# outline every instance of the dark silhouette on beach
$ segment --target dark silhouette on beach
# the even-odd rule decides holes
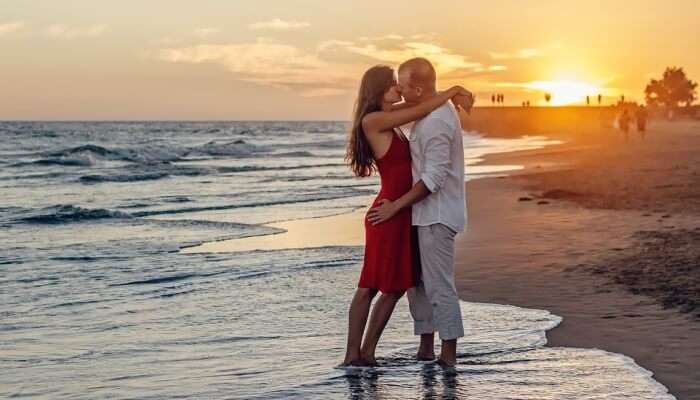
[[[640,135],[643,140],[646,134],[646,126],[648,114],[645,106],[641,105],[635,110],[635,116],[637,131]]]
[[[697,83],[690,80],[686,75],[683,68],[669,67],[664,72],[661,80],[652,79],[645,89],[645,95],[647,106],[658,108],[664,108],[668,118],[672,118],[675,114],[679,106],[683,105],[689,109],[697,98],[696,93]]]
[[[631,121],[631,117],[629,112],[627,108],[624,108],[618,120],[619,129],[623,132],[625,140],[626,141],[628,141],[629,137],[629,125]]]

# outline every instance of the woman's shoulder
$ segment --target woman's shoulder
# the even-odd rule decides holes
[[[394,133],[392,130],[381,130],[376,128],[376,124],[378,120],[381,116],[382,111],[377,111],[366,114],[362,119],[361,122],[363,130],[365,134],[374,135],[386,135]]]

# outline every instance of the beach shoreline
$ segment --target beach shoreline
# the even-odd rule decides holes
[[[503,178],[475,180],[467,183],[469,230],[457,238],[456,285],[461,298],[467,301],[496,303],[544,309],[564,318],[559,326],[547,332],[548,345],[600,349],[626,355],[648,370],[679,399],[700,399],[700,342],[700,324],[690,309],[693,299],[675,298],[685,309],[659,297],[654,286],[679,285],[666,277],[675,272],[663,266],[652,268],[653,278],[644,281],[645,293],[629,283],[640,274],[630,262],[665,256],[652,253],[640,237],[640,232],[656,232],[664,237],[679,232],[697,232],[700,222],[694,207],[696,198],[692,188],[686,191],[687,202],[671,201],[672,197],[654,192],[655,188],[693,178],[694,167],[685,168],[685,175],[671,176],[660,170],[666,163],[646,160],[662,157],[668,162],[692,164],[691,152],[686,151],[690,141],[694,150],[700,147],[700,138],[682,125],[663,124],[650,132],[650,139],[629,144],[621,143],[613,131],[584,138],[567,137],[564,144],[537,150],[486,156],[485,163],[523,164],[524,169]],[[628,176],[635,190],[629,194],[619,180]],[[648,181],[640,181],[636,173],[644,169]],[[613,168],[615,173],[606,173],[606,168]],[[695,289],[692,283],[680,282]],[[677,295],[677,286],[670,290]]]
[[[666,208],[621,207],[614,201],[617,188],[614,181],[601,188],[610,192],[607,204],[593,201],[587,196],[576,196],[570,181],[581,170],[592,154],[599,155],[602,149],[621,144],[613,131],[584,138],[567,135],[551,135],[547,138],[564,142],[537,149],[485,155],[482,165],[521,165],[523,169],[510,171],[505,176],[477,178],[466,183],[469,224],[467,231],[456,237],[456,285],[461,299],[469,302],[506,304],[526,308],[543,309],[563,318],[563,323],[545,333],[550,347],[596,348],[630,357],[679,399],[700,399],[700,344],[692,339],[700,336],[700,323],[693,319],[693,314],[679,312],[677,307],[664,308],[657,297],[632,292],[628,284],[616,278],[615,271],[640,250],[638,232],[672,232],[676,230],[692,231],[700,226],[698,215],[690,213],[668,214],[669,210],[677,210],[678,204],[668,204]],[[365,209],[346,214],[285,222],[273,226],[287,232],[268,236],[206,243],[180,252],[228,252],[298,247],[303,248],[323,246],[361,246],[363,242],[363,218]],[[643,145],[650,148],[675,139],[658,137]],[[662,125],[658,132],[676,128]],[[660,183],[653,180],[649,185],[657,187]],[[595,173],[594,167],[584,173]],[[331,242],[339,231],[342,235]],[[664,179],[660,173],[655,179]]]

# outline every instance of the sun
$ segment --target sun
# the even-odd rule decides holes
[[[528,88],[542,91],[542,92],[551,94],[551,99],[549,103],[546,102],[543,97],[542,103],[555,105],[565,105],[584,102],[587,96],[596,96],[601,92],[601,88],[593,84],[581,81],[571,80],[553,80],[549,81],[534,81],[526,85]]]

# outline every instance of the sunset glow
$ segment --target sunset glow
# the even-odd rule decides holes
[[[163,0],[102,2],[98,8],[89,0],[73,0],[67,3],[32,0],[21,2],[4,2],[0,7],[0,73],[3,77],[3,95],[0,99],[0,119],[116,120],[151,119],[229,120],[268,119],[295,120],[348,120],[361,74],[372,65],[383,64],[395,67],[409,57],[428,57],[437,69],[440,88],[461,84],[477,94],[477,106],[490,106],[493,94],[504,94],[503,106],[581,104],[587,95],[603,95],[602,105],[615,103],[623,93],[630,101],[644,101],[644,86],[670,66],[682,66],[691,78],[700,76],[700,58],[685,45],[685,38],[700,37],[696,0],[676,0],[672,7],[656,0],[622,0],[615,2],[543,1],[523,3],[515,0],[470,3],[462,2],[401,0],[340,2],[270,0],[263,3],[254,0],[177,2]],[[553,94],[550,103],[544,101],[544,92]]]
[[[586,96],[594,97],[601,93],[601,88],[593,84],[579,81],[558,80],[552,81],[534,81],[527,85],[528,88],[542,91],[542,93],[551,93],[551,100],[548,104],[555,105],[566,105],[585,102]],[[541,104],[547,104],[542,95]]]

